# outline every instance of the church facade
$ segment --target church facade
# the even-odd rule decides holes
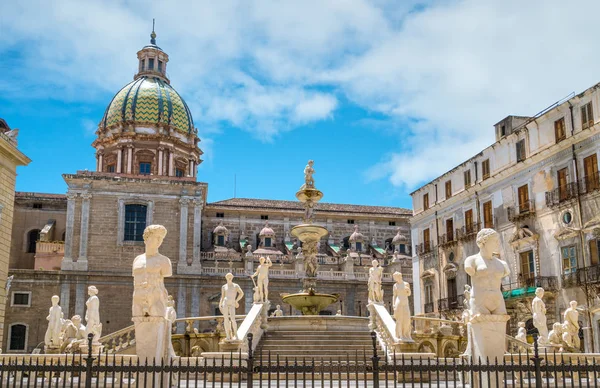
[[[139,67],[134,79],[114,96],[99,123],[93,147],[96,151],[96,171],[80,171],[62,176],[68,187],[67,194],[15,193],[9,267],[14,278],[6,306],[3,349],[8,352],[32,351],[43,339],[51,296],[59,294],[65,318],[84,314],[87,286],[94,285],[99,289],[100,313],[105,335],[131,325],[132,260],[144,250],[142,231],[149,224],[162,224],[169,230],[160,251],[172,260],[174,276],[166,280],[166,288],[174,297],[179,317],[216,315],[220,288],[227,272],[232,272],[247,296],[239,310],[250,308],[253,285],[250,278],[261,256],[269,256],[274,264],[271,270],[270,298],[273,309],[279,303],[288,315],[290,308],[282,303],[280,294],[299,291],[302,287],[303,263],[296,258],[300,245],[290,237],[289,230],[302,221],[304,211],[299,202],[236,198],[207,203],[208,184],[198,181],[197,167],[203,161],[198,132],[187,104],[171,85],[166,70],[169,57],[156,43],[154,32],[150,43],[137,53]],[[392,271],[403,270],[409,282],[411,272],[410,209],[322,203],[315,206],[315,222],[327,228],[329,234],[319,244],[318,291],[340,294],[340,301],[324,313],[332,314],[339,310],[348,315],[366,315],[368,267],[375,258],[385,267],[386,298],[391,301]]]

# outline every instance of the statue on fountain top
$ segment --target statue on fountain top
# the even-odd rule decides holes
[[[309,160],[304,170],[305,182],[305,183],[302,188],[314,188],[314,182],[313,175],[315,171],[313,168],[314,162],[313,160]]]

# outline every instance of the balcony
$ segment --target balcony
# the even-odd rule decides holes
[[[536,288],[541,287],[546,291],[556,291],[559,289],[558,284],[558,278],[554,276],[541,276],[519,275],[519,278],[517,282],[502,285],[502,291],[505,299],[529,296],[534,294]]]
[[[424,313],[433,313],[434,311],[434,303],[432,302],[428,303],[425,303],[424,306]]]
[[[571,273],[562,275],[562,287],[567,288],[578,287],[591,284],[598,283],[600,282],[600,265],[595,265],[588,267],[580,268]]]
[[[41,270],[59,270],[61,267],[61,262],[64,256],[64,241],[36,241],[36,250],[34,260],[34,268]]]
[[[579,192],[577,183],[570,183],[564,186],[561,186],[551,191],[545,192],[546,203],[547,207],[555,207],[574,199],[578,196]]]
[[[590,176],[587,176],[579,180],[578,185],[579,194],[585,194],[600,190],[600,173],[597,172]]]
[[[433,251],[433,245],[432,241],[426,241],[428,242],[424,242],[417,245],[417,251],[418,255],[424,255],[431,254]]]
[[[507,210],[508,218],[510,222],[515,222],[531,217],[535,215],[535,201],[530,200],[520,203],[515,207],[508,207]]]
[[[451,233],[445,234],[441,236],[440,235],[439,243],[440,247],[452,246],[453,245],[457,243],[456,233],[452,232]]]
[[[457,310],[461,309],[465,306],[463,305],[464,299],[464,295],[456,295],[451,297],[438,300],[438,309],[440,312],[444,311]]]
[[[473,239],[481,229],[481,223],[477,222],[479,223],[472,223],[464,226],[460,228],[457,228],[455,233],[458,241]]]

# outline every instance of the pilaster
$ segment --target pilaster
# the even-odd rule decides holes
[[[79,257],[74,263],[74,270],[87,270],[87,250],[88,242],[89,220],[90,200],[92,196],[89,192],[85,192],[81,194],[82,199],[81,214],[80,243]]]
[[[127,172],[128,174],[132,174],[133,158],[133,144],[132,146],[131,144],[127,146],[127,153],[128,151],[127,160]]]
[[[122,149],[120,146],[117,150],[117,162],[116,171],[117,173],[121,173],[122,171]]]

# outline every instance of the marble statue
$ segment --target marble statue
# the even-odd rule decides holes
[[[280,305],[276,305],[276,310],[270,315],[273,317],[281,317],[283,316],[283,312],[280,307]]]
[[[172,276],[172,266],[169,258],[159,253],[158,249],[162,243],[167,233],[166,227],[159,225],[149,225],[144,231],[145,252],[135,258],[133,263],[132,274],[134,278],[134,287],[132,309],[132,317],[165,317],[167,306],[168,293],[164,285],[164,278]]]
[[[383,268],[379,264],[378,260],[372,260],[372,266],[369,270],[368,287],[368,297],[369,303],[383,303],[383,296],[384,292],[382,286]]]
[[[342,316],[342,311],[341,310],[337,310],[336,314],[334,315],[338,316]]]
[[[564,321],[562,327],[563,332],[562,337],[563,340],[568,347],[575,348],[580,348],[579,329],[579,313],[577,310],[577,301],[570,301],[570,307],[566,309],[563,315]]]
[[[525,326],[525,322],[518,322],[518,332],[516,336],[514,337],[518,340],[523,342],[527,342],[527,335]]]
[[[224,318],[224,325],[226,336],[226,340],[231,341],[237,339],[237,335],[236,310],[239,306],[239,301],[244,295],[244,293],[238,284],[232,282],[234,275],[228,272],[225,276],[227,283],[221,287],[221,296],[219,306],[221,312]]]
[[[557,346],[561,346],[562,344],[562,337],[563,333],[562,329],[562,325],[560,322],[556,322],[553,324],[553,328],[549,333],[548,340],[549,344]]]
[[[48,326],[45,335],[44,342],[46,347],[53,348],[59,348],[61,344],[61,338],[60,338],[64,323],[64,316],[61,308],[58,304],[60,300],[59,295],[54,295],[51,299],[52,307],[50,307],[48,316],[46,318],[48,322]]]
[[[471,287],[469,284],[465,284],[464,288],[463,297],[464,295],[463,302],[463,309],[466,310],[470,310],[469,304],[471,296]]]
[[[256,303],[263,303],[268,302],[268,298],[269,270],[272,265],[270,258],[260,257],[259,262],[260,263],[255,273],[251,277],[252,279],[257,278],[256,283],[256,289],[254,301]]]
[[[313,176],[314,172],[315,172],[313,168],[314,162],[313,160],[309,160],[304,170],[305,181],[305,185],[304,188],[314,188],[314,181]]]
[[[499,259],[500,239],[498,234],[494,229],[484,228],[477,235],[476,243],[481,251],[477,254],[467,257],[464,265],[466,273],[471,276],[472,282],[472,286],[469,304],[471,316],[482,315],[506,315],[507,312],[501,288],[502,279],[510,274],[509,268],[506,262]]]
[[[8,296],[11,286],[13,279],[14,279],[14,275],[12,275],[8,277],[6,281],[5,286],[6,295]]]
[[[102,329],[102,324],[100,319],[99,310],[99,306],[98,289],[94,286],[88,286],[88,293],[89,297],[86,303],[86,311],[85,315],[86,327],[86,336],[93,333],[93,344],[99,344],[99,338],[101,337]]]
[[[535,292],[535,297],[532,302],[533,323],[539,334],[537,340],[539,345],[543,345],[548,343],[548,332],[546,314],[546,308],[545,304],[542,299],[544,295],[544,288],[538,287]]]
[[[299,253],[301,253],[304,260],[304,264],[305,272],[307,277],[317,277],[318,263],[316,256],[318,252],[317,249],[316,244],[311,242],[312,243],[304,243],[302,249]]]
[[[174,306],[174,302],[173,297],[169,294],[167,301],[167,307],[165,317],[170,323],[172,328],[172,332],[176,330],[175,321],[177,318],[177,314]]]
[[[396,322],[396,331],[395,335],[398,340],[408,341],[412,341],[411,330],[412,329],[411,322],[409,302],[408,297],[411,295],[410,284],[404,281],[400,272],[396,271],[393,275],[394,282],[396,282],[393,287],[393,311]]]
[[[86,327],[82,324],[82,320],[79,315],[75,315],[70,319],[65,320],[61,341],[60,353],[70,353],[79,351],[81,345],[87,346],[86,331]]]
[[[315,205],[313,201],[307,200],[305,205],[305,222],[310,223],[312,223],[314,212],[314,205]]]

